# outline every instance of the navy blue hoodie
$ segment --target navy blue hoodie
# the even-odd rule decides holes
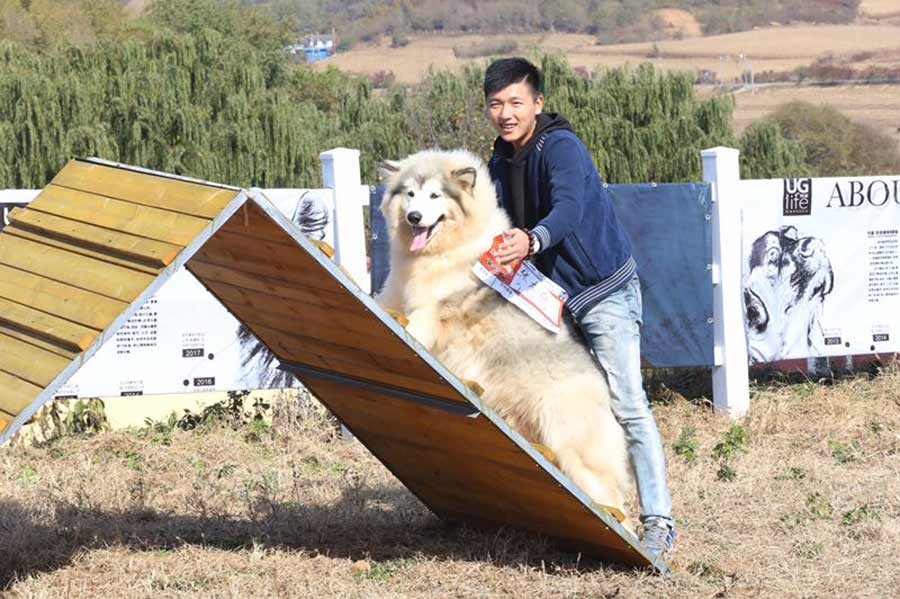
[[[538,114],[535,132],[527,144],[515,153],[511,144],[498,137],[488,167],[497,190],[501,206],[507,211],[516,227],[532,230],[540,241],[540,250],[533,260],[541,271],[569,292],[567,306],[577,319],[602,299],[623,286],[636,273],[636,265],[631,255],[631,242],[620,224],[587,148],[575,134],[567,121],[558,114]]]

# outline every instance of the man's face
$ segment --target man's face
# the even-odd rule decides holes
[[[543,96],[536,93],[526,81],[512,84],[489,96],[486,101],[487,105],[486,112],[490,121],[502,139],[512,144],[515,149],[519,149],[526,144],[531,137],[535,129],[537,115],[541,113],[543,106]]]

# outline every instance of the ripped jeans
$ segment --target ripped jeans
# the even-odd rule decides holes
[[[658,517],[674,527],[671,511],[671,500],[666,479],[665,457],[659,432],[642,385],[640,366],[640,329],[642,322],[642,303],[639,277],[635,275],[621,288],[599,302],[579,318],[576,323],[607,380],[610,388],[612,412],[624,430],[630,460],[635,472],[641,509],[641,522]]]

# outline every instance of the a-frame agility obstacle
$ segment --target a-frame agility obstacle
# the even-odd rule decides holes
[[[538,451],[481,402],[477,394],[450,373],[260,193],[90,159],[71,161],[27,207],[14,210],[0,237],[0,445],[7,440],[183,265],[276,355],[283,367],[298,377],[408,489],[441,518],[481,526],[510,526],[542,533],[560,540],[565,546],[607,561],[667,571],[666,564],[644,552],[636,538],[602,507],[596,505]]]

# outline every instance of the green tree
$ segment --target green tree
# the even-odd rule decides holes
[[[900,170],[900,151],[896,142],[887,135],[868,126],[855,122],[832,106],[826,105],[816,105],[806,102],[791,102],[781,106],[767,118],[779,126],[785,138],[801,146],[805,153],[805,159],[813,176],[838,176],[883,174]]]
[[[805,159],[805,151],[802,144],[784,138],[779,123],[769,120],[761,120],[750,125],[740,137],[741,178],[748,179],[778,178],[810,176],[811,170]]]

